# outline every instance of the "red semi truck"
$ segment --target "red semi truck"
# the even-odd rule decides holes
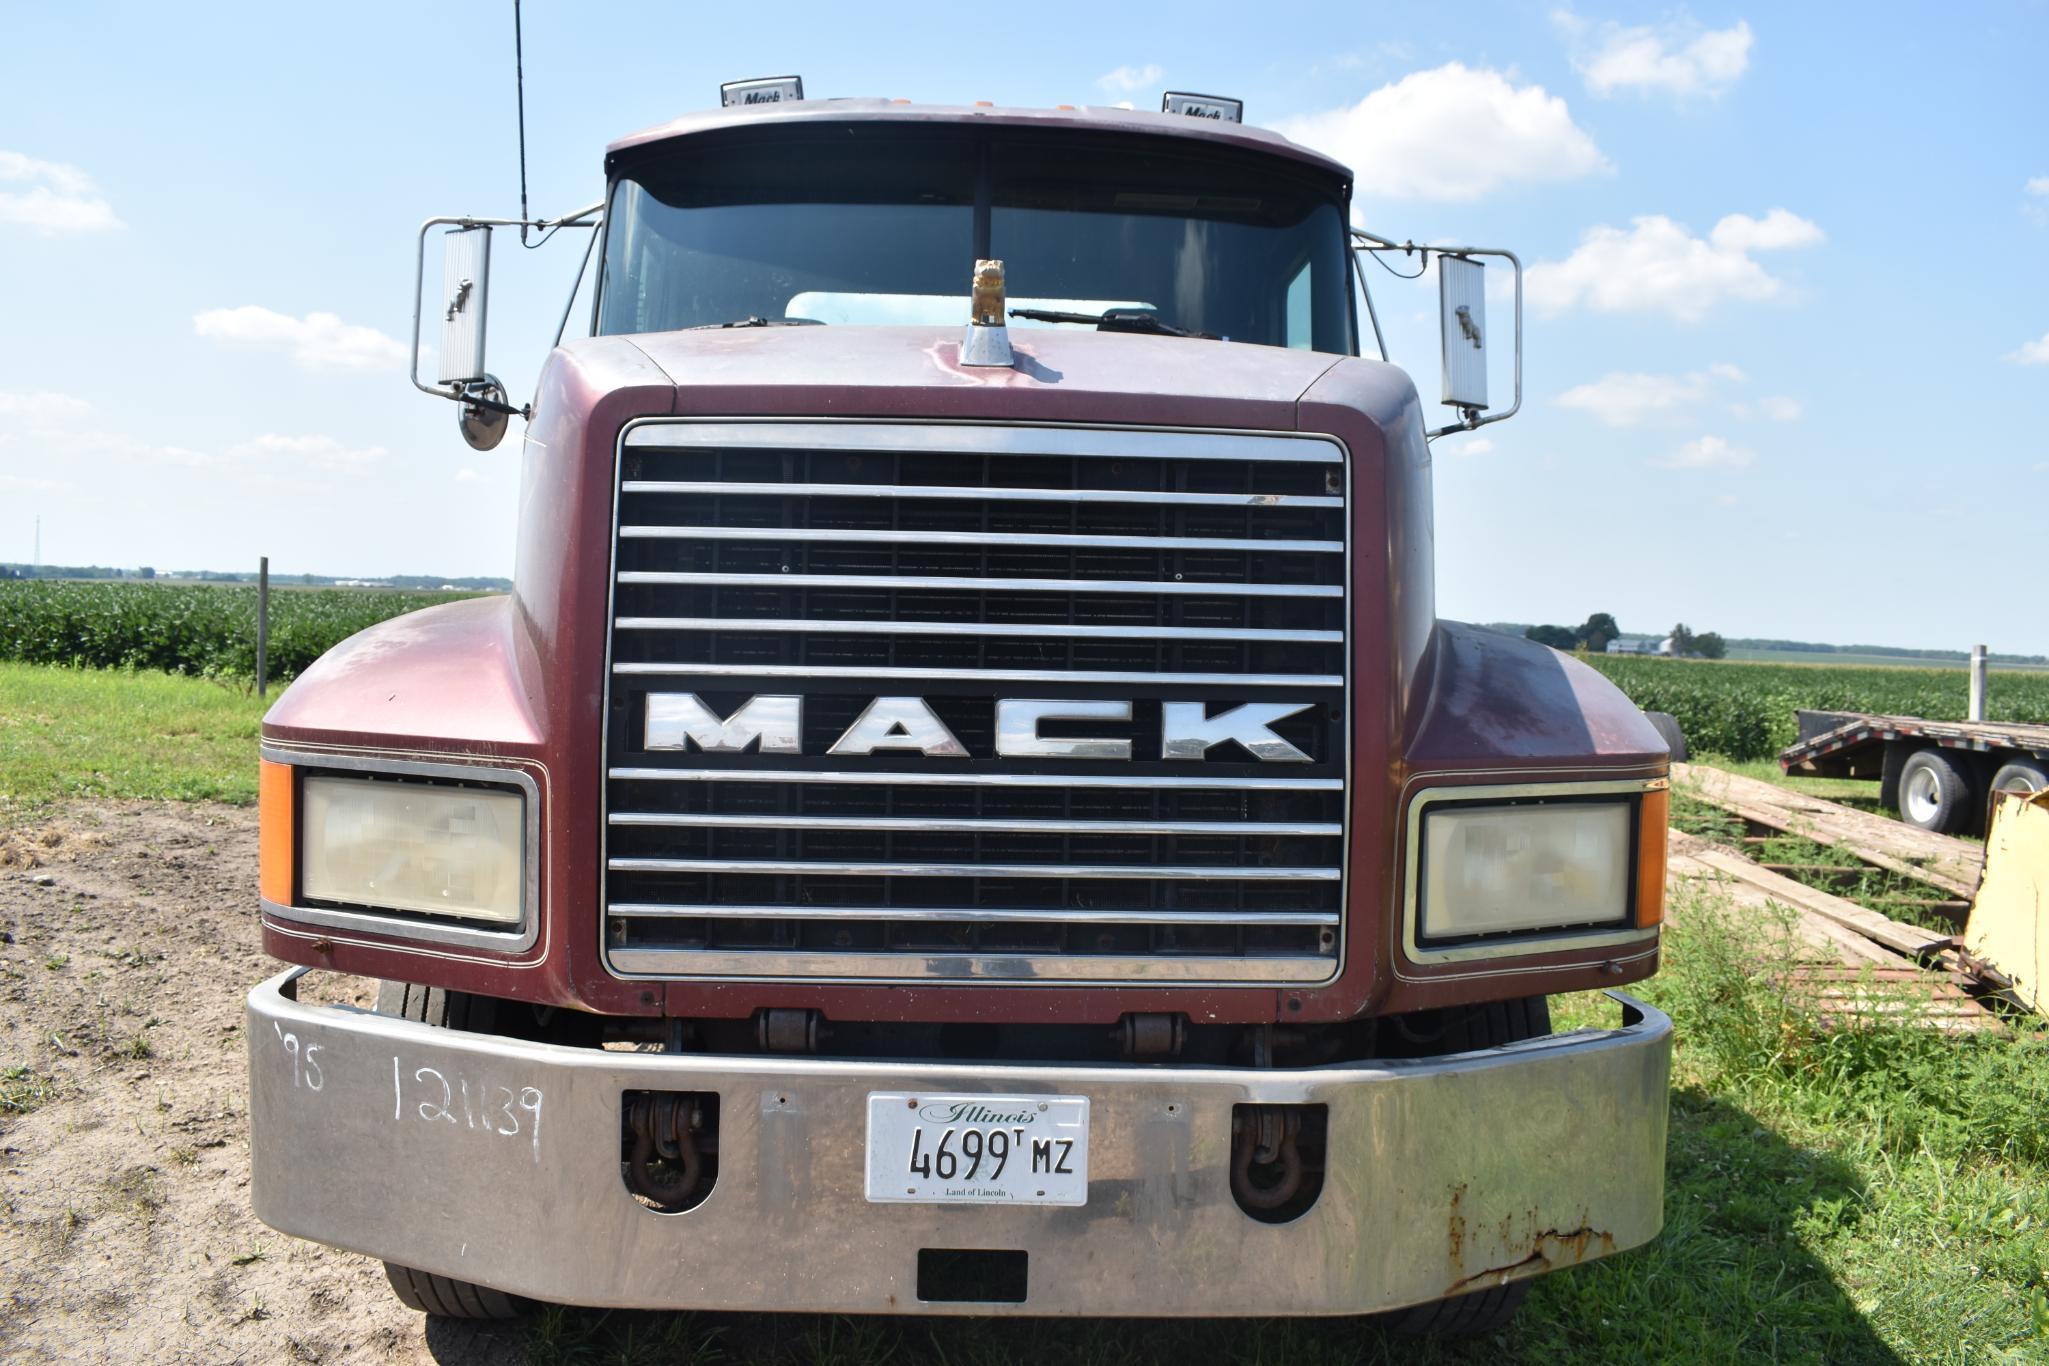
[[[502,1317],[533,1301],[581,1305],[904,1314],[1325,1315],[1391,1312],[1419,1331],[1501,1323],[1536,1274],[1639,1246],[1660,1229],[1670,1021],[1624,996],[1616,1026],[1552,1035],[1545,997],[1644,979],[1659,955],[1669,757],[1650,723],[1598,674],[1546,648],[1436,617],[1430,455],[1423,402],[1403,371],[1362,354],[1356,253],[1394,245],[1349,229],[1351,174],[1326,157],[1240,123],[1230,101],[1171,95],[1162,113],[805,101],[794,80],[729,90],[726,105],[612,145],[593,231],[590,330],[549,354],[526,418],[514,591],[406,614],[340,644],[292,685],[262,725],[261,917],[266,950],[292,966],[248,999],[255,1210],[279,1231],[382,1258],[403,1301],[435,1314]],[[474,445],[490,445],[516,413],[482,366],[490,220],[457,219],[446,234],[441,381]],[[1487,422],[1481,251],[1431,248],[1445,302],[1447,430]],[[376,1011],[324,1003],[323,973],[380,979]]]

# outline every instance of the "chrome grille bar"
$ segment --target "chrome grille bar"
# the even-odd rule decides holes
[[[1108,489],[1063,489],[987,486],[876,485],[749,481],[665,481],[629,480],[621,485],[623,494],[669,495],[852,497],[961,500],[982,502],[1119,503],[1176,506],[1253,507],[1342,507],[1342,498],[1318,495],[1218,493]]]
[[[1236,688],[1340,688],[1344,681],[1341,675],[1187,673],[1084,670],[1027,670],[998,668],[971,670],[900,667],[728,664],[645,661],[613,664],[615,676],[668,676],[879,679],[937,681],[991,681],[1093,683],[1189,686],[1226,686]]]
[[[797,860],[615,857],[607,861],[613,871],[680,873],[763,874],[907,877],[974,877],[1126,880],[1164,878],[1234,881],[1336,881],[1340,875],[1338,867],[1290,868],[1202,865],[1037,864],[896,862],[885,864],[843,861],[801,861]]]
[[[1020,910],[972,907],[846,907],[751,905],[703,905],[615,902],[609,909],[615,915],[653,919],[780,919],[866,921],[895,921],[932,924],[963,923],[1122,925],[1199,925],[1215,921],[1216,912],[1135,910],[1111,911],[1052,909]],[[1336,911],[1254,911],[1234,913],[1234,923],[1270,926],[1335,926],[1342,918]]]
[[[1057,547],[1064,548],[1283,552],[1292,553],[1343,554],[1345,544],[1339,540],[1215,538],[1194,536],[1038,533],[908,530],[628,524],[619,529],[623,539],[666,539],[714,541],[825,542],[1001,547]]]
[[[608,772],[613,780],[643,781],[874,784],[901,786],[1001,786],[1086,789],[1091,788],[1130,789],[1134,780],[1122,776],[1008,773],[938,773],[915,771],[883,771],[861,772],[775,769],[699,769],[615,767]],[[1235,775],[1206,775],[1185,777],[1148,776],[1144,785],[1164,790],[1295,792],[1343,791],[1343,780],[1242,777]]]
[[[639,585],[650,584],[719,586],[852,588],[871,590],[945,590],[1102,593],[1141,595],[1196,595],[1342,598],[1342,585],[1288,585],[1197,581],[1167,582],[1034,578],[918,576],[882,574],[852,575],[625,571],[618,575],[618,583]]]
[[[923,833],[986,833],[1188,835],[1337,837],[1343,832],[1338,823],[1290,823],[1286,822],[948,819],[935,817],[875,817],[643,812],[614,812],[608,817],[611,824],[686,828],[805,829]]]
[[[1011,623],[886,621],[863,619],[822,620],[737,617],[620,617],[615,620],[615,630],[686,631],[733,629],[814,634],[955,635],[991,637],[1030,636],[1052,629],[1069,636],[1134,640],[1248,641],[1283,643],[1343,643],[1343,631],[1306,631],[1221,627],[1193,627]]]
[[[1119,431],[1058,426],[891,423],[851,421],[782,423],[697,421],[638,425],[626,433],[622,444],[629,449],[719,450],[748,449],[956,454],[966,448],[1000,449],[1002,455],[1191,461],[1232,461],[1337,464],[1327,443],[1283,440],[1235,432]]]

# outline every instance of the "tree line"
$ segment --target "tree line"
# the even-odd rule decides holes
[[[1603,612],[1596,612],[1577,628],[1552,625],[1532,625],[1523,632],[1526,638],[1562,651],[1583,651],[1594,654],[1607,653],[1609,646],[1622,635],[1613,615]],[[1712,631],[1697,633],[1681,621],[1669,633],[1673,656],[1718,659],[1726,658],[1727,643],[1720,634]]]

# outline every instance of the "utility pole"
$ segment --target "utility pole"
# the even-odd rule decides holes
[[[1987,647],[1981,644],[1973,647],[1970,657],[1970,669],[1967,719],[1971,721],[1985,721],[1987,693]]]

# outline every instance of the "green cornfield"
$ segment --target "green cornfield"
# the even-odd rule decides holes
[[[0,660],[79,667],[144,669],[231,680],[253,679],[255,669],[257,592],[254,586],[24,580],[0,582]],[[267,670],[272,679],[290,679],[336,643],[372,624],[409,611],[474,595],[470,593],[278,588],[271,592]]]
[[[1641,709],[1672,713],[1694,752],[1736,759],[1771,758],[1797,738],[1796,709],[1860,711],[1953,720],[1966,716],[1969,672],[1964,668],[1932,669],[1663,659],[1595,654],[1583,657],[1621,688]],[[1988,683],[1987,718],[1996,721],[2049,722],[2049,672],[1994,671]]]

